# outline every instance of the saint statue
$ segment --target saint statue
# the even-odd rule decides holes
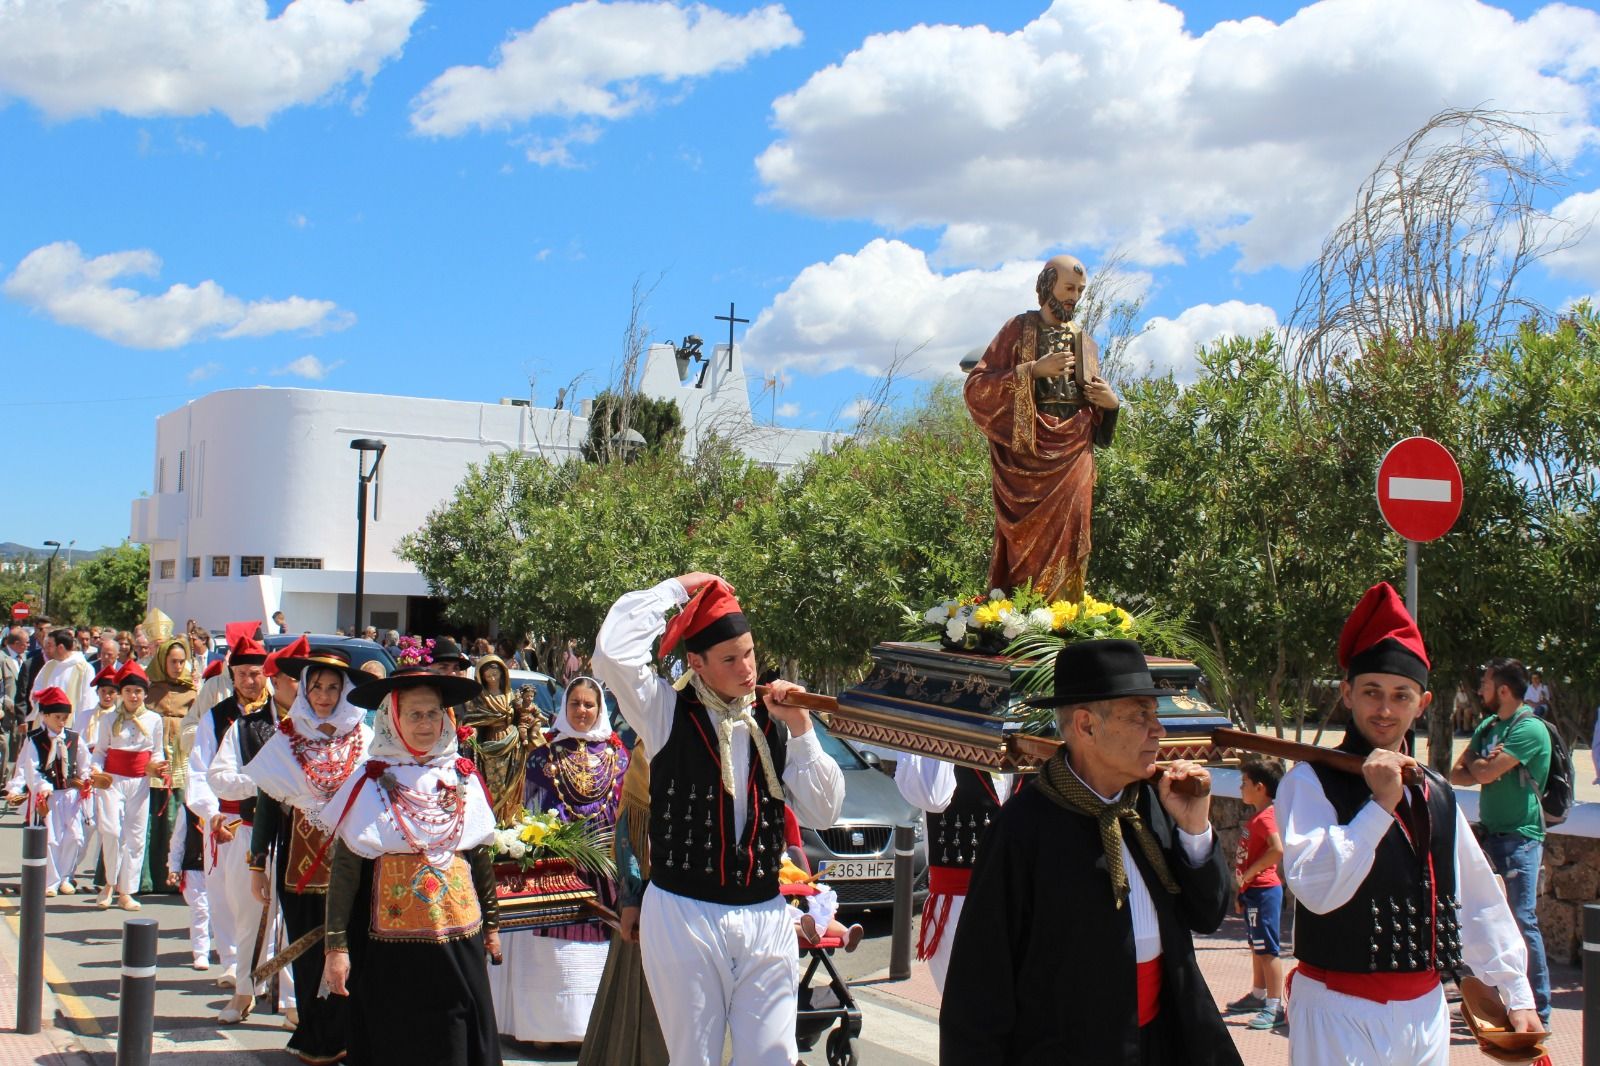
[[[1048,260],[1035,282],[1039,309],[1017,315],[1001,328],[965,382],[965,400],[972,418],[989,440],[996,528],[989,578],[990,587],[1010,591],[1028,583],[1050,599],[1081,600],[1091,542],[1092,495],[1096,476],[1094,449],[1112,443],[1120,399],[1099,373],[1096,344],[1071,317],[1086,291],[1087,273],[1077,258],[1063,255]]]

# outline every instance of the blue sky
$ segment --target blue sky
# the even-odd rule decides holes
[[[728,301],[753,320],[747,355],[783,383],[772,409],[786,425],[839,426],[896,351],[919,350],[903,372],[937,375],[1028,303],[1039,258],[1068,249],[1091,263],[1120,247],[1152,331],[1139,341],[1151,365],[1181,374],[1192,347],[1225,332],[1268,328],[1288,312],[1299,269],[1383,151],[1441,107],[1483,104],[1539,112],[1572,177],[1559,205],[1578,213],[1600,209],[1596,123],[1600,110],[1600,20],[1586,8],[1448,0],[1322,0],[1319,4],[1100,2],[718,5],[496,2],[152,0],[142,23],[116,22],[91,0],[14,0],[0,15],[0,394],[0,412],[20,446],[0,540],[114,544],[126,534],[128,501],[150,487],[154,417],[212,389],[266,383],[482,400],[602,388],[619,353],[633,279],[656,284],[644,313],[655,339],[723,338]],[[1600,290],[1600,242],[1593,237],[1529,278],[1532,293],[1554,306]],[[70,446],[66,465],[42,462],[45,444]]]

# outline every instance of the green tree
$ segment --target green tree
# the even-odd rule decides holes
[[[680,410],[675,400],[656,398],[635,391],[628,399],[625,412],[617,393],[607,388],[595,398],[590,417],[588,434],[582,448],[582,455],[588,462],[599,462],[606,459],[628,457],[619,454],[613,443],[625,428],[639,432],[645,441],[643,450],[647,452],[676,451],[681,445],[683,430]]]
[[[71,569],[75,579],[61,602],[69,609],[75,622],[116,626],[120,629],[130,629],[140,621],[144,614],[150,577],[149,547],[124,541],[121,545]]]

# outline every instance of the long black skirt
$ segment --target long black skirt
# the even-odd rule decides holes
[[[308,1062],[331,1062],[347,1050],[349,998],[341,996],[318,997],[325,960],[323,945],[320,940],[296,959],[290,967],[297,1004],[298,1024],[286,1046]],[[277,868],[279,902],[289,944],[323,924],[326,910],[326,894],[297,894],[286,887],[287,849],[280,847]]]
[[[369,936],[374,862],[365,859],[348,932],[351,965],[348,1064],[356,1066],[499,1066],[502,1062],[482,933],[441,943],[418,943],[378,940]]]

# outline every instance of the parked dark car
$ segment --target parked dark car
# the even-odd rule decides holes
[[[922,812],[902,799],[893,778],[877,769],[877,756],[859,749],[845,739],[833,736],[814,718],[814,726],[825,750],[836,760],[845,776],[846,796],[839,819],[833,826],[820,830],[802,828],[801,833],[807,858],[814,871],[826,862],[828,873],[825,881],[836,891],[842,911],[894,905],[894,826],[903,824],[914,826],[913,874],[915,895],[920,899],[927,891],[927,857]]]
[[[383,667],[386,675],[395,669],[395,661],[386,648],[375,642],[361,638],[322,634],[305,634],[308,643],[313,647],[337,648],[349,656],[352,666],[358,668],[367,662],[377,660]],[[291,644],[300,638],[300,634],[276,634],[265,637],[264,644],[269,653]]]

